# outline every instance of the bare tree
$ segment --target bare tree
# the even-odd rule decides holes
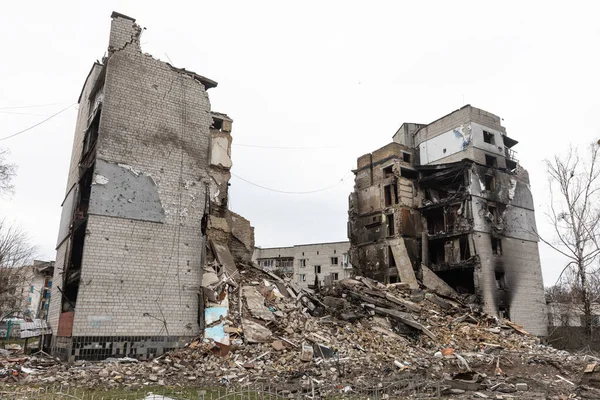
[[[21,306],[24,296],[23,289],[29,286],[31,278],[28,268],[23,267],[33,258],[35,251],[35,247],[30,244],[29,238],[25,232],[14,223],[8,222],[5,218],[0,220],[0,320],[12,315],[22,312]]]
[[[549,179],[550,195],[550,201],[548,217],[554,228],[556,237],[554,242],[543,241],[570,260],[561,273],[572,272],[575,281],[571,286],[571,294],[577,294],[583,306],[584,324],[587,334],[592,335],[592,303],[594,294],[590,290],[590,285],[598,271],[594,271],[600,252],[600,141],[589,146],[589,153],[584,157],[580,157],[576,149],[570,148],[565,156],[555,156],[553,160],[546,160],[546,166]]]
[[[0,148],[0,196],[12,193],[14,188],[12,184],[12,179],[16,173],[16,166],[7,162],[6,158],[8,154],[8,150],[6,149]]]

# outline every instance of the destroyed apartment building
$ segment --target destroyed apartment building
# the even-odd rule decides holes
[[[358,159],[355,175],[355,189],[349,198],[349,217],[350,259],[356,273],[386,283],[403,282],[417,289],[419,279],[425,286],[434,286],[448,296],[464,295],[470,301],[482,306],[484,312],[509,319],[524,326],[528,331],[539,336],[547,335],[547,318],[532,195],[527,172],[517,162],[513,148],[518,142],[507,135],[500,118],[488,112],[467,105],[429,124],[404,123],[393,137],[393,142]]]
[[[228,209],[228,185],[231,165],[232,120],[227,115],[211,111],[208,90],[217,86],[216,82],[188,70],[177,68],[142,52],[140,45],[141,28],[134,19],[115,12],[112,16],[108,53],[101,61],[93,64],[78,100],[79,108],[65,198],[63,202],[49,316],[48,320],[52,328],[52,353],[64,359],[101,359],[118,356],[150,357],[183,345],[202,331],[204,318],[203,270],[220,274],[224,268],[234,275],[236,262],[250,262],[254,245],[254,232],[248,221]]]

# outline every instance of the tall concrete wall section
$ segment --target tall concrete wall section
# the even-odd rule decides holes
[[[254,233],[249,221],[227,209],[227,183],[231,166],[231,119],[224,114],[211,112],[207,89],[215,87],[216,82],[184,69],[178,69],[141,52],[140,42],[141,29],[132,18],[113,12],[108,54],[102,65],[94,64],[79,100],[79,112],[68,182],[68,195],[65,200],[57,250],[53,299],[49,320],[56,334],[53,340],[54,352],[65,358],[103,358],[117,355],[152,356],[182,345],[184,341],[200,332],[201,305],[198,299],[204,264],[207,258],[207,235],[216,245],[228,247],[236,262],[249,262],[254,244]]]
[[[142,53],[139,44],[139,27],[127,19],[115,18],[111,33],[111,53],[107,62],[97,159],[89,209],[91,215],[88,222],[82,272],[82,284],[75,314],[74,335],[135,335],[148,334],[193,335],[198,333],[197,316],[197,292],[201,265],[200,255],[203,244],[200,222],[204,214],[209,147],[210,106],[204,84],[162,62]],[[104,319],[103,324],[89,324],[88,318]]]
[[[473,235],[476,250],[480,260],[481,272],[479,285],[483,296],[485,312],[496,315],[500,308],[506,309],[511,320],[525,327],[528,332],[540,336],[547,336],[547,315],[540,261],[538,243],[530,241],[508,238],[502,238],[502,255],[497,255],[492,251],[491,242],[491,235],[487,233],[476,233]]]

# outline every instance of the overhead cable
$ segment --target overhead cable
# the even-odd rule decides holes
[[[303,194],[308,194],[320,192],[328,190],[344,182],[345,177],[352,171],[348,171],[341,179],[334,184],[327,187],[315,190],[307,191],[285,191],[266,187],[243,178],[233,173],[231,175],[249,184],[260,188],[266,190],[278,193],[298,195]]]
[[[25,129],[10,135],[0,138],[0,142],[1,141],[14,137],[30,130],[44,123],[62,113],[70,108],[76,104],[75,102],[67,107],[52,115],[36,124],[29,127]]]
[[[64,102],[60,102],[62,103],[55,103],[39,105],[18,106],[2,107],[0,107],[0,110],[17,109],[29,108],[44,107],[56,105],[60,104],[64,104]]]

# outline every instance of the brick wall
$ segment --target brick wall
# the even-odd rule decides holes
[[[197,293],[201,279],[201,256],[205,243],[201,230],[201,220],[205,210],[206,188],[209,182],[208,165],[211,117],[209,100],[204,84],[191,74],[175,70],[167,64],[142,53],[139,44],[140,29],[131,19],[113,15],[103,91],[104,95],[97,148],[97,159],[110,164],[120,164],[127,175],[149,177],[147,190],[156,192],[165,217],[159,222],[151,222],[140,215],[116,217],[112,210],[132,201],[139,207],[156,207],[145,203],[143,198],[126,198],[120,190],[128,181],[92,200],[98,205],[88,217],[83,256],[81,277],[73,324],[73,335],[80,337],[155,337],[159,336],[180,337],[193,336],[199,332]],[[88,98],[102,67],[96,66],[92,71],[83,91],[73,148],[68,188],[77,181],[83,134],[87,124],[89,105]],[[69,244],[69,239],[58,247],[50,315],[49,319],[53,329],[57,328],[61,296],[57,289],[61,285],[64,260]]]

